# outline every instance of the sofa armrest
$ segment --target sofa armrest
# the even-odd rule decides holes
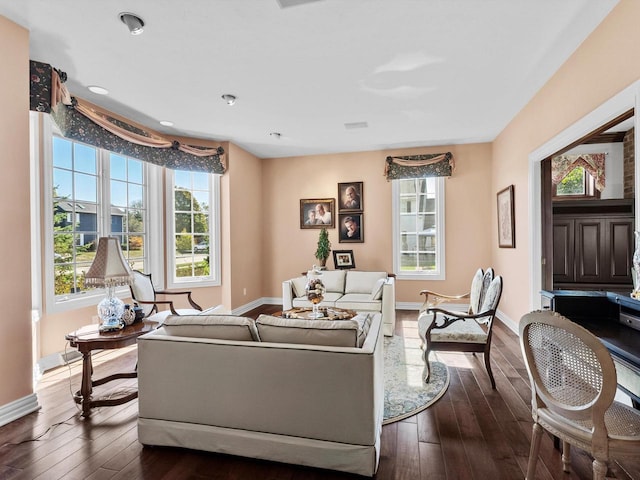
[[[396,320],[395,289],[395,277],[388,277],[383,287],[382,300],[382,305],[381,309],[383,325],[383,332],[385,336],[393,336],[394,334]]]
[[[282,282],[282,298],[283,310],[289,310],[293,308],[293,300],[294,296],[293,291],[293,284],[291,280],[286,280]]]

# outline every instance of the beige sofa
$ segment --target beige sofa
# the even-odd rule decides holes
[[[145,445],[175,446],[330,469],[370,476],[375,474],[379,459],[384,397],[382,331],[380,313],[360,314],[355,321],[298,320],[261,316],[255,321],[249,318],[219,315],[169,317],[162,327],[138,339],[139,441]]]
[[[386,272],[371,272],[348,270],[324,270],[321,278],[326,290],[321,306],[345,308],[357,311],[373,311],[382,313],[383,333],[387,336],[393,336],[395,327],[395,277],[389,277]],[[305,275],[282,282],[282,294],[283,310],[288,310],[295,307],[312,307],[312,303],[307,300],[305,288],[307,281]]]

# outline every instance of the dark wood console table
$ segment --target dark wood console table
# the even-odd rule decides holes
[[[138,397],[138,391],[115,398],[92,398],[93,387],[101,385],[116,379],[137,377],[137,372],[118,373],[96,380],[92,380],[93,370],[91,356],[92,350],[115,349],[121,348],[135,344],[138,337],[155,329],[159,325],[155,322],[139,322],[118,331],[106,332],[100,332],[97,324],[85,326],[66,335],[65,339],[69,341],[71,346],[78,349],[83,357],[83,364],[81,389],[73,395],[76,403],[81,404],[83,417],[90,417],[92,407],[121,405]]]
[[[640,320],[640,301],[634,299],[629,296],[617,293],[601,291],[554,290],[541,292],[544,307],[555,311],[586,328],[599,337],[611,354],[618,372],[618,384],[621,389],[630,396],[635,408],[640,408],[640,332],[628,325]]]

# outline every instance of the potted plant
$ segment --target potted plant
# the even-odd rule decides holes
[[[329,239],[328,232],[326,228],[322,228],[320,231],[318,240],[317,249],[315,253],[315,257],[319,260],[321,266],[325,268],[326,261],[330,254],[331,250],[331,245]]]

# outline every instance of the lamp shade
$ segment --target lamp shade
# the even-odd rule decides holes
[[[85,276],[85,284],[97,286],[117,286],[130,284],[132,280],[132,273],[124,257],[119,244],[119,239],[116,237],[101,237],[99,240],[96,255],[92,264]]]

